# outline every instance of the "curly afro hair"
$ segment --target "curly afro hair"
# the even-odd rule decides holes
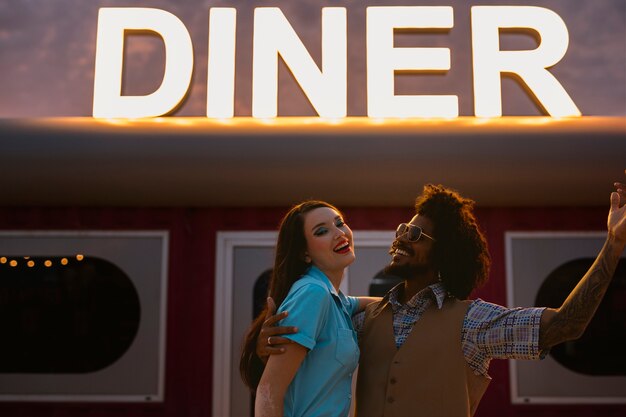
[[[457,192],[440,185],[427,184],[415,204],[416,213],[432,220],[435,226],[434,233],[436,240],[434,247],[434,264],[440,273],[442,281],[447,291],[458,299],[462,300],[467,299],[471,292],[486,282],[488,278],[490,263],[490,258],[485,237],[480,230],[473,212],[474,201],[464,198]]]

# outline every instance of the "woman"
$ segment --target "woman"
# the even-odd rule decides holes
[[[276,416],[347,416],[350,407],[352,374],[358,363],[359,349],[350,317],[376,298],[345,297],[339,289],[345,268],[355,260],[352,232],[336,208],[322,201],[308,201],[293,207],[284,217],[280,226],[273,272],[270,284],[270,295],[279,306],[279,311],[289,311],[289,316],[282,321],[282,326],[297,325],[298,333],[287,336],[295,342],[285,346],[285,354],[270,357],[264,370],[255,354],[256,340],[265,318],[265,310],[254,322],[246,337],[240,367],[244,382],[251,388],[256,390],[255,415],[259,417]],[[263,375],[258,379],[261,370]]]

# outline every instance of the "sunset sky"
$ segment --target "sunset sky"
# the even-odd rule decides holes
[[[452,68],[446,75],[414,75],[397,77],[397,94],[458,94],[461,115],[473,115],[471,52],[470,6],[520,4],[547,7],[561,16],[569,29],[570,43],[567,55],[551,70],[584,115],[626,116],[626,0],[580,0],[480,1],[454,0],[425,2],[401,0],[376,1],[336,0],[230,1],[214,0],[156,1],[0,0],[0,117],[91,116],[92,108],[97,19],[99,7],[151,7],[166,10],[178,16],[190,32],[194,49],[194,73],[191,92],[176,116],[204,116],[206,108],[208,14],[210,7],[236,7],[238,14],[237,23],[236,116],[249,116],[251,112],[252,17],[254,8],[261,6],[279,6],[319,64],[320,46],[320,11],[323,6],[340,6],[348,8],[348,116],[364,116],[366,110],[365,7],[377,5],[446,5],[454,7],[454,28],[447,33],[429,34],[404,34],[396,37],[400,46],[437,46],[451,48]],[[162,78],[164,50],[159,37],[127,36],[124,81],[124,93],[132,95],[148,94],[158,87]],[[284,65],[280,71],[279,94],[279,116],[314,115],[314,111]],[[536,115],[540,112],[515,81],[503,79],[503,115]],[[521,34],[501,35],[503,49],[533,49],[536,43],[532,37]]]

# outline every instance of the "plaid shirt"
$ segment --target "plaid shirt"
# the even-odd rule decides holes
[[[469,305],[463,324],[461,341],[464,355],[470,367],[475,373],[488,376],[488,370],[491,359],[537,359],[542,357],[538,346],[540,321],[544,308],[507,308],[477,299]],[[396,346],[400,348],[410,333],[414,324],[434,300],[440,310],[447,295],[442,283],[436,283],[424,289],[417,294],[406,304],[402,304],[399,300],[400,285],[393,288],[387,295],[393,314],[393,324]],[[353,321],[360,338],[365,316],[363,312],[354,316]]]

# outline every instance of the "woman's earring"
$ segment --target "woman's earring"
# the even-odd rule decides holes
[[[311,263],[311,259],[309,255],[305,254],[304,260],[307,264]]]
[[[439,270],[438,273],[438,281],[440,281],[441,283],[442,279],[441,274]]]

